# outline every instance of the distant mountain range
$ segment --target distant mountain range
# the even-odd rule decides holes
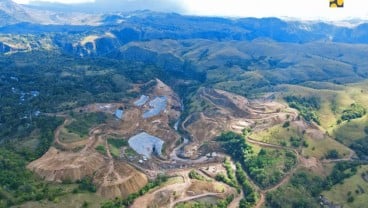
[[[48,10],[44,8],[38,7],[34,7],[22,5],[17,4],[10,0],[0,0],[0,26],[5,26],[12,25],[25,22],[34,24],[47,25],[51,24],[54,25],[97,25],[100,21],[99,16],[90,14],[71,12],[59,12]]]
[[[199,39],[221,41],[250,41],[262,39],[288,43],[304,43],[317,41],[362,44],[368,43],[368,24],[364,23],[353,27],[338,26],[333,23],[292,21],[275,18],[264,18],[260,19],[252,18],[231,19],[212,17],[185,16],[174,13],[163,13],[147,11],[125,12],[103,14],[50,11],[40,7],[30,7],[16,4],[10,0],[0,0],[0,52],[5,53],[34,50],[53,49],[80,56],[105,54],[113,52],[129,42],[162,39],[182,40]]]

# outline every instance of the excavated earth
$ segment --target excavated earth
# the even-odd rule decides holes
[[[198,157],[198,150],[203,143],[210,141],[224,131],[232,131],[240,133],[245,128],[249,127],[256,131],[259,129],[264,129],[284,122],[287,120],[295,120],[297,113],[294,109],[289,108],[285,105],[273,101],[261,100],[253,100],[251,101],[241,96],[221,90],[205,88],[201,88],[195,96],[196,101],[206,107],[200,112],[193,112],[182,124],[183,129],[187,130],[189,133],[193,142],[185,147],[185,156],[192,158]]]
[[[128,139],[140,133],[145,132],[164,141],[164,148],[160,160],[149,160],[146,164],[157,162],[166,163],[162,159],[168,158],[173,159],[171,154],[174,150],[177,142],[181,137],[173,127],[174,123],[179,120],[182,108],[180,99],[169,87],[158,79],[155,84],[147,95],[149,99],[143,105],[134,105],[140,97],[119,103],[92,104],[82,108],[75,109],[76,111],[91,112],[103,112],[113,114],[117,108],[124,110],[122,119],[111,119],[104,124],[91,128],[85,146],[78,149],[62,150],[51,147],[45,155],[29,164],[28,168],[36,173],[41,177],[48,181],[62,182],[67,180],[72,181],[77,181],[87,176],[92,177],[98,194],[107,198],[125,197],[140,190],[148,181],[147,176],[124,161],[113,158],[107,139],[112,135],[116,135],[120,138]],[[194,97],[199,103],[203,103],[207,106],[202,110],[193,112],[181,123],[182,127],[191,138],[191,142],[184,146],[184,156],[196,159],[199,155],[199,149],[204,142],[210,142],[222,132],[228,130],[240,132],[247,127],[263,129],[289,120],[294,120],[297,115],[295,111],[282,104],[266,100],[251,101],[241,96],[215,89],[201,88]],[[202,184],[199,182],[193,183],[183,174],[185,183],[178,185],[172,185],[170,190],[163,188],[159,194],[166,196],[168,191],[180,192],[184,195],[176,199],[168,197],[172,201],[168,204],[173,205],[184,198],[189,199],[209,193],[218,196],[222,195],[211,188],[207,183]],[[147,118],[142,115],[154,107],[149,103],[157,97],[165,99],[165,108],[156,114]],[[62,128],[58,128],[55,133],[55,142],[60,146],[64,146],[58,137]],[[106,152],[99,152],[95,149],[99,146],[103,146]],[[141,167],[133,161],[134,165],[146,173],[148,169]],[[172,172],[181,171],[173,168]],[[151,170],[159,172],[160,168]],[[146,199],[148,204],[150,200]]]
[[[47,181],[53,181],[60,182],[69,180],[72,181],[76,181],[81,179],[86,176],[91,176],[93,173],[104,165],[105,161],[104,157],[100,154],[96,152],[87,152],[83,153],[65,152],[59,150],[53,147],[51,147],[48,152],[44,154],[41,158],[30,163],[27,167],[36,173]]]
[[[97,188],[97,193],[108,198],[114,199],[117,195],[124,198],[130,194],[134,193],[140,190],[148,181],[147,177],[142,173],[136,170],[129,165],[123,162],[114,163],[114,171],[110,172],[108,166],[103,167],[97,171],[94,177],[94,183],[97,184],[98,190]]]
[[[93,104],[74,110],[80,112],[104,112],[112,115],[116,109],[121,107],[124,108],[124,115],[121,120],[117,119],[107,121],[105,124],[93,127],[89,132],[88,139],[83,140],[84,146],[77,145],[77,143],[63,143],[59,138],[60,132],[64,125],[68,123],[68,116],[62,114],[58,115],[66,118],[66,122],[55,131],[55,147],[51,147],[42,157],[30,163],[27,167],[45,180],[56,182],[70,181],[75,182],[87,176],[92,177],[93,181],[97,188],[97,193],[104,197],[108,198],[125,197],[140,190],[148,181],[146,175],[131,166],[126,162],[114,159],[111,154],[109,149],[109,145],[106,140],[111,135],[117,135],[122,138],[128,138],[142,132],[146,132],[163,140],[166,148],[164,154],[170,152],[175,146],[175,142],[180,138],[179,134],[168,124],[178,119],[180,115],[181,106],[179,97],[166,85],[159,80],[156,80],[156,84],[148,95],[152,99],[159,97],[165,96],[166,100],[166,108],[157,115],[147,118],[143,118],[142,114],[152,108],[148,102],[142,106],[134,106],[134,100],[118,103]],[[95,149],[99,146],[104,146],[106,151],[105,155]],[[71,148],[64,148],[67,144]]]

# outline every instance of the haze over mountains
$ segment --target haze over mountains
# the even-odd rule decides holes
[[[260,86],[265,86],[270,82],[298,82],[317,79],[314,75],[316,69],[320,70],[318,79],[332,79],[334,74],[338,77],[342,73],[349,76],[349,80],[357,80],[368,75],[363,71],[367,65],[366,61],[352,62],[352,60],[359,60],[362,53],[366,53],[365,47],[358,45],[368,43],[368,24],[361,24],[354,27],[346,27],[320,22],[288,21],[276,18],[248,18],[232,19],[213,17],[207,17],[185,16],[174,13],[163,13],[144,10],[132,12],[121,12],[96,14],[48,11],[43,8],[32,8],[14,3],[9,0],[3,0],[0,5],[2,11],[0,33],[0,52],[4,54],[11,54],[19,52],[42,51],[51,51],[79,57],[95,57],[99,56],[155,64],[162,68],[172,70],[184,70],[189,67],[188,63],[194,63],[196,70],[201,72],[218,67],[232,68],[239,67],[248,71],[262,69],[262,76],[269,81],[256,83]],[[287,78],[278,78],[280,73],[297,74],[301,70],[304,76],[286,76]],[[305,74],[305,69],[313,67],[313,73]],[[338,66],[340,67],[340,73],[330,73]],[[322,42],[325,46],[322,51],[319,47]],[[356,45],[346,45],[351,42]]]
[[[24,5],[20,5],[10,0],[2,0],[0,3],[0,18],[1,16],[0,25],[5,26],[25,22],[29,23],[47,25],[47,24],[58,25],[77,25],[96,24],[96,20],[95,20],[94,16],[86,14],[79,13],[77,14],[69,12],[56,12],[40,8],[36,8],[28,7]]]
[[[139,0],[127,1],[105,0],[96,0],[96,1],[84,3],[63,4],[59,3],[52,3],[40,1],[31,1],[27,6],[37,8],[44,9],[62,12],[65,11],[73,11],[82,12],[97,13],[118,12],[125,11],[144,10],[149,7],[153,11],[163,12],[172,11],[183,11],[183,8],[174,0]]]
[[[151,36],[146,34],[140,38],[151,39],[179,38],[180,39],[197,38],[223,40],[252,40],[258,38],[268,38],[276,41],[300,43],[321,40],[337,42],[360,43],[368,42],[367,33],[368,24],[362,23],[358,20],[345,22],[350,23],[349,27],[337,26],[334,24],[312,21],[288,21],[275,18],[265,18],[261,19],[249,18],[230,19],[205,17],[185,16],[174,13],[164,13],[152,12],[145,10],[134,12],[105,12],[96,14],[85,12],[73,12],[73,8],[82,8],[90,7],[103,9],[103,5],[115,5],[112,1],[109,3],[98,1],[92,4],[80,4],[73,6],[50,3],[36,3],[29,5],[19,5],[10,0],[2,0],[0,3],[0,20],[1,32],[5,33],[40,33],[45,32],[58,31],[57,27],[50,25],[90,25],[95,26],[94,30],[103,30],[105,26],[120,28],[131,28],[138,32],[147,30],[152,31],[156,34]],[[143,5],[138,1],[134,1],[123,4],[128,7],[115,6],[121,11],[128,11],[132,8],[141,8],[136,5]],[[154,6],[150,6],[153,2],[147,1],[143,8],[151,7],[154,10],[159,10]],[[60,6],[59,11],[51,11],[55,4]],[[24,23],[33,24],[33,26],[24,27]],[[165,7],[160,6],[163,11]],[[166,7],[173,7],[171,4]],[[182,34],[183,30],[186,34]]]
[[[248,71],[261,69],[268,72],[261,75],[274,82],[307,81],[315,78],[312,73],[305,75],[306,68],[311,67],[315,70],[321,70],[319,79],[331,79],[331,72],[339,65],[340,72],[349,76],[349,80],[355,80],[368,75],[363,71],[367,65],[363,60],[355,62],[351,60],[359,60],[362,53],[366,51],[365,47],[358,45],[368,43],[368,24],[361,24],[354,27],[346,27],[320,22],[288,21],[276,18],[248,18],[232,19],[213,17],[207,17],[185,16],[174,13],[161,13],[144,10],[140,11],[93,14],[83,13],[47,11],[42,8],[36,9],[14,3],[9,0],[5,0],[0,3],[0,8],[2,12],[0,32],[0,52],[4,54],[11,54],[19,52],[42,51],[51,51],[79,57],[95,57],[99,56],[153,64],[158,65],[162,68],[171,70],[188,68],[188,63],[193,63],[200,72],[218,67],[232,68],[239,67]],[[297,74],[299,70],[303,72],[304,76],[289,76],[283,79],[279,79],[277,74],[271,75],[275,72],[279,73]],[[322,42],[325,46],[323,50],[319,48]],[[262,87],[262,82],[256,83]],[[333,73],[338,77],[339,73]]]

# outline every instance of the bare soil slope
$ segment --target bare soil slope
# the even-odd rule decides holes
[[[93,173],[104,165],[105,161],[102,155],[96,152],[84,152],[86,153],[76,152],[78,153],[60,151],[53,147],[51,147],[47,153],[37,160],[33,161],[28,166],[28,168],[36,173],[43,178],[48,181],[52,181],[61,182],[67,180],[76,181],[81,179],[86,176],[91,176]]]
[[[119,162],[114,164],[114,170],[112,171],[109,170],[109,166],[106,166],[98,170],[94,178],[94,183],[97,184],[98,190],[97,188],[97,193],[105,197],[113,199],[117,196],[125,198],[130,194],[134,193],[140,190],[148,181],[146,176],[142,173],[136,170],[132,167],[123,162]]]

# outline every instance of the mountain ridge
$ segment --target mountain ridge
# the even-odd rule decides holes
[[[5,53],[13,53],[19,51],[44,50],[52,48],[57,49],[64,53],[80,56],[101,56],[119,50],[119,48],[127,43],[166,39],[173,40],[183,40],[200,39],[223,42],[230,41],[252,41],[260,39],[271,40],[276,42],[301,44],[315,41],[326,42],[368,44],[368,24],[356,21],[361,24],[354,27],[340,26],[325,22],[315,21],[298,21],[284,20],[276,17],[262,18],[241,18],[237,19],[231,18],[191,16],[174,13],[164,13],[145,10],[130,12],[119,12],[95,14],[81,13],[62,13],[53,11],[41,10],[17,4],[9,0],[5,0],[0,2],[0,43],[4,46],[0,52]],[[21,43],[28,46],[27,50],[18,50],[15,46]],[[52,47],[42,45],[42,39],[47,39]],[[3,36],[18,35],[11,39]],[[25,39],[27,43],[23,43]]]

